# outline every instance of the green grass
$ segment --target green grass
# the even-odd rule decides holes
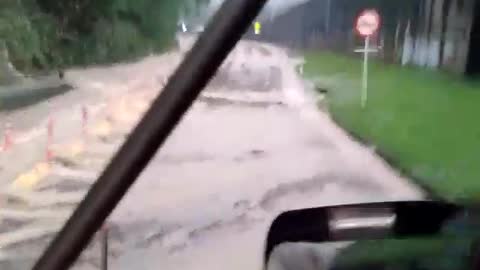
[[[424,270],[471,269],[472,255],[477,254],[474,250],[478,250],[478,246],[480,234],[478,229],[479,217],[476,210],[472,210],[466,215],[455,216],[441,225],[443,226],[438,233],[434,235],[421,237],[401,238],[394,239],[390,238],[379,240],[369,240],[359,241],[339,252],[334,261],[334,265],[331,269],[339,270],[370,269],[407,270],[420,269]]]
[[[335,120],[342,126],[355,135],[370,143],[375,144],[382,153],[394,162],[397,167],[438,195],[450,200],[480,200],[480,82],[466,80],[459,77],[441,72],[428,71],[424,69],[406,68],[374,62],[370,65],[369,96],[367,107],[363,110],[360,105],[360,83],[362,62],[358,59],[325,52],[307,52],[305,71],[307,77],[312,78],[320,76],[324,79],[336,78],[329,83],[328,106]]]
[[[371,266],[383,266],[380,269],[390,269],[401,270],[422,269],[426,270],[469,269],[468,264],[468,257],[470,253],[470,247],[473,240],[468,238],[452,236],[448,237],[423,238],[405,239],[392,239],[376,241],[360,241],[339,253],[336,258],[333,269],[339,270],[346,269],[378,269]],[[416,269],[414,266],[421,267]]]

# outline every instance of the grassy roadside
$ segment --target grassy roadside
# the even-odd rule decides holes
[[[420,69],[406,68],[374,62],[371,66],[368,106],[363,111],[360,106],[360,96],[361,60],[325,52],[306,52],[305,75],[309,78],[316,78],[329,89],[328,105],[334,119],[343,127],[362,139],[373,144],[403,171],[440,196],[452,200],[476,200],[480,195],[480,130],[477,118],[480,113],[480,82],[467,81],[452,75]]]

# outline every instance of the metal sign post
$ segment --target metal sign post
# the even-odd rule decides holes
[[[362,85],[361,100],[361,104],[362,108],[365,108],[367,103],[368,97],[368,71],[369,57],[369,53],[374,53],[378,52],[378,49],[371,49],[370,46],[370,40],[371,36],[366,36],[365,39],[365,44],[363,49],[358,49],[354,52],[363,53],[363,58],[362,79]]]
[[[365,108],[367,102],[368,96],[368,58],[369,52],[368,52],[370,40],[370,35],[365,38],[364,58],[364,60],[362,82],[362,95],[361,102],[362,108]]]
[[[101,270],[108,270],[108,262],[109,242],[109,234],[108,227],[104,226],[104,227],[101,232],[102,232],[101,239],[101,264],[102,266]]]
[[[378,30],[380,26],[380,16],[377,11],[373,10],[364,10],[357,19],[355,27],[359,35],[365,38],[364,48],[355,50],[355,52],[359,52],[363,53],[362,83],[361,102],[361,107],[364,108],[366,107],[368,99],[368,63],[369,53],[373,53],[378,52],[378,49],[370,49],[371,36],[375,34]]]
[[[330,26],[331,8],[331,0],[327,0],[327,4],[325,20],[325,33],[327,36],[330,32]]]

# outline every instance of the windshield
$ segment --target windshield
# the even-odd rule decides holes
[[[440,198],[460,203],[474,201],[479,189],[478,144],[480,133],[476,120],[480,87],[475,77],[480,70],[480,56],[474,47],[480,44],[479,4],[472,0],[419,0],[399,1],[377,0],[270,0],[166,143],[76,263],[74,270],[101,269],[107,257],[110,269],[260,269],[267,227],[275,216],[286,210],[335,204]],[[172,1],[126,0],[92,1],[0,0],[0,174],[2,179],[0,207],[0,269],[30,269],[79,203],[163,87],[223,1],[193,0]]]

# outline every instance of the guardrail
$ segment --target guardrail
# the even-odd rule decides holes
[[[7,86],[0,86],[0,111],[12,111],[41,102],[52,97],[63,94],[73,89],[70,85],[57,78],[50,77],[42,81],[34,80],[15,85]]]

